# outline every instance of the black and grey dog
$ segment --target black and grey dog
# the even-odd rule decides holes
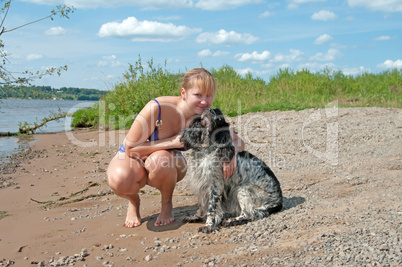
[[[189,183],[198,199],[198,211],[194,216],[186,217],[184,222],[199,222],[206,221],[205,226],[199,228],[199,232],[210,233],[221,226],[230,226],[242,224],[265,217],[282,209],[282,193],[279,181],[269,167],[260,159],[248,152],[244,151],[236,154],[229,129],[229,125],[225,120],[222,112],[218,109],[207,109],[201,115],[194,118],[190,125],[181,132],[181,140],[186,148],[192,149],[191,156],[195,166],[190,165],[189,176]],[[237,170],[228,180],[223,178],[223,162],[229,162],[236,155]]]

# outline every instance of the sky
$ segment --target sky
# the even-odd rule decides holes
[[[8,61],[5,67],[12,72],[45,70],[50,67],[68,66],[68,70],[60,76],[51,76],[36,80],[31,84],[50,86],[54,88],[71,87],[112,90],[114,85],[122,81],[123,73],[128,70],[129,64],[135,64],[140,56],[144,67],[151,59],[156,66],[165,66],[170,72],[179,73],[202,66],[210,70],[228,65],[242,75],[250,73],[267,81],[281,69],[288,68],[295,71],[307,69],[313,72],[320,72],[326,68],[352,75],[365,72],[378,73],[391,69],[402,68],[402,0],[289,0],[281,1],[259,0],[63,0],[14,0],[4,22],[5,29],[10,29],[47,16],[58,5],[64,4],[75,8],[75,12],[69,15],[70,19],[56,17],[38,22],[1,35]]]

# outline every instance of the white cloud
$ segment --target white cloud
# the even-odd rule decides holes
[[[320,71],[326,68],[331,69],[337,69],[337,66],[332,63],[325,63],[323,64],[315,62],[306,62],[308,63],[299,64],[298,67],[299,70],[303,69],[307,69],[311,71]]]
[[[59,26],[60,27],[52,27],[45,32],[46,35],[62,35],[66,33],[66,30],[63,28]]]
[[[226,51],[217,50],[213,55],[215,57],[220,56],[224,56],[230,54],[230,52]]]
[[[208,49],[205,49],[203,50],[199,52],[198,51],[198,56],[201,57],[208,57],[212,56],[212,52]]]
[[[270,62],[277,63],[289,63],[302,61],[305,57],[303,52],[299,50],[295,49],[290,49],[290,54],[286,55],[286,54],[279,53],[274,56],[270,61]]]
[[[245,68],[247,69],[238,69],[236,72],[239,74],[244,76],[245,75],[249,73],[253,73],[254,72],[253,69],[249,68]]]
[[[384,0],[380,1],[364,0],[348,0],[348,2],[349,6],[354,7],[364,7],[374,11],[395,12],[402,12],[402,1],[400,0]]]
[[[356,75],[361,74],[366,72],[370,72],[370,70],[366,69],[362,66],[361,66],[357,68],[343,68],[342,71],[345,75]]]
[[[112,62],[104,61],[99,61],[97,65],[99,67],[106,67],[108,66],[114,68],[119,67],[124,65],[124,64],[118,61],[110,61]]]
[[[118,58],[114,55],[109,55],[111,56],[104,56],[103,55],[102,60],[99,61],[97,65],[99,67],[104,67],[109,66],[114,68],[115,67],[119,67],[123,65],[125,65],[116,59]]]
[[[350,46],[342,44],[331,43],[329,46],[332,48],[338,49],[340,50],[351,49],[355,49],[358,47],[354,46]]]
[[[314,56],[310,57],[310,60],[315,61],[332,61],[342,56],[341,52],[337,49],[331,48],[325,54],[323,53],[316,53]]]
[[[238,8],[236,7],[252,4],[256,4],[264,2],[261,0],[199,0],[197,4],[195,4],[195,7],[205,10],[224,10]]]
[[[330,11],[324,10],[320,10],[322,11],[316,12],[311,16],[312,21],[313,20],[317,20],[324,21],[333,20],[337,19],[337,15],[334,13]]]
[[[259,38],[253,36],[253,35],[246,33],[240,34],[233,31],[228,32],[222,29],[217,32],[210,32],[202,33],[196,38],[196,42],[200,43],[209,42],[207,43],[218,44],[228,45],[247,44],[251,44],[258,40]]]
[[[99,67],[104,67],[108,65],[108,62],[104,61],[99,61],[97,65]]]
[[[283,69],[290,68],[290,65],[286,63],[283,64],[277,67],[279,69]]]
[[[106,60],[115,60],[117,57],[115,55],[111,55],[109,56],[103,56],[102,58]]]
[[[376,41],[386,41],[391,39],[391,37],[389,36],[380,36],[374,39]]]
[[[320,36],[314,41],[314,44],[319,45],[326,43],[334,39],[333,38],[333,37],[327,34],[324,34]]]
[[[235,55],[235,59],[242,62],[249,61],[256,63],[263,63],[261,66],[268,68],[273,66],[273,63],[281,63],[285,64],[290,63],[299,62],[305,59],[304,53],[302,51],[295,49],[290,49],[290,54],[282,54],[284,53],[273,54],[268,51],[264,51],[260,54],[256,51],[249,53],[240,53]]]
[[[290,9],[295,9],[297,8],[302,4],[310,3],[315,2],[323,2],[327,0],[289,0],[287,1],[288,3],[287,8]]]
[[[391,60],[387,60],[383,63],[377,65],[378,68],[387,68],[385,69],[394,68],[402,68],[402,60],[400,59],[399,59],[395,61]]]
[[[231,53],[227,51],[223,51],[219,50],[213,53],[208,49],[207,49],[200,51],[198,54],[199,57],[215,57],[222,56],[230,54]]]
[[[259,55],[257,51],[255,51],[250,54],[251,53],[240,53],[235,55],[235,58],[239,61],[243,62],[248,61],[264,61],[268,60],[271,56],[271,53],[268,51],[264,51],[260,54]]]
[[[117,67],[124,66],[125,64],[119,61],[112,61],[110,64],[110,66],[114,68]]]
[[[249,73],[250,73],[257,76],[262,76],[267,74],[271,71],[267,70],[260,71],[254,70],[251,68],[247,68],[243,69],[237,69],[236,71],[238,74],[243,76]]]
[[[171,23],[162,23],[154,21],[146,21],[148,20],[140,21],[133,17],[129,17],[120,23],[116,22],[110,22],[102,25],[98,33],[99,37],[119,37],[131,39],[132,41],[143,42],[151,41],[162,42],[176,41],[181,40],[190,35],[201,31],[201,29],[192,29],[186,26],[177,26]]]
[[[276,14],[268,11],[265,12],[259,15],[260,18],[270,17],[275,15]]]
[[[30,61],[42,59],[43,57],[43,55],[39,54],[31,54],[26,56],[26,60]]]

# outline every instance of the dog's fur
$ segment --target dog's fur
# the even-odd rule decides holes
[[[186,217],[184,222],[199,222],[206,221],[205,225],[199,228],[199,232],[210,233],[221,226],[229,226],[242,224],[265,217],[282,209],[282,193],[279,182],[269,167],[261,160],[250,153],[244,151],[236,154],[229,129],[229,125],[225,120],[223,115],[219,109],[207,109],[199,116],[195,117],[190,125],[181,132],[181,140],[186,148],[192,149],[192,157],[195,164],[189,172],[189,182],[198,198],[198,212],[194,216]],[[237,168],[235,173],[226,180],[223,176],[223,162],[229,162],[236,155]]]

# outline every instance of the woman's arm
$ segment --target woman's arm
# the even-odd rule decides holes
[[[236,162],[237,164],[236,156],[234,156],[231,161],[227,163],[223,163],[223,170],[224,178],[226,179],[230,177],[236,170],[237,167]],[[232,142],[235,149],[236,153],[239,152],[243,151],[245,148],[245,144],[243,140],[236,134],[234,132],[230,131],[231,136],[232,138]]]
[[[245,144],[243,140],[235,133],[232,131],[230,131],[231,136],[232,138],[233,146],[235,147],[235,151],[238,152],[240,152],[244,150],[245,148]]]
[[[140,144],[137,144],[126,140],[125,144],[126,146],[126,154],[131,157],[134,158],[141,158],[146,157],[156,151],[161,150],[176,149],[181,148],[184,146],[183,145],[180,141],[180,135],[177,135],[172,137],[160,140],[154,141],[146,141]]]

